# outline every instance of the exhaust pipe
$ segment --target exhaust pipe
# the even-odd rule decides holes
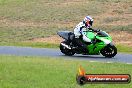
[[[63,43],[60,44],[68,49],[70,49],[72,48],[67,45]]]

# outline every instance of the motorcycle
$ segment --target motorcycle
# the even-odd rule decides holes
[[[60,45],[60,51],[64,54],[70,56],[74,55],[75,53],[77,54],[90,55],[100,55],[100,53],[104,56],[110,58],[114,57],[117,53],[117,49],[113,43],[112,44],[112,39],[110,35],[104,31],[101,30],[97,32],[92,31],[94,30],[89,30],[87,31],[83,31],[83,32],[87,38],[88,36],[93,42],[94,40],[94,45],[93,43],[89,44],[86,43],[88,42],[86,42],[82,40],[84,39],[80,38],[82,42],[86,44],[87,44],[87,49],[88,52],[85,52],[85,54],[84,53],[81,49],[82,48],[78,47],[75,43],[74,45],[74,41],[73,41],[75,37],[74,33],[70,31],[61,31],[57,33],[58,35],[64,39],[65,40],[61,42]]]

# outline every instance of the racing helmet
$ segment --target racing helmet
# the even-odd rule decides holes
[[[83,21],[84,22],[86,27],[90,28],[92,26],[93,22],[93,18],[89,16],[86,16]]]

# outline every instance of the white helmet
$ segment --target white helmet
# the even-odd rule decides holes
[[[86,16],[83,21],[85,23],[86,27],[90,28],[92,26],[93,22],[93,21],[92,17],[88,16]]]

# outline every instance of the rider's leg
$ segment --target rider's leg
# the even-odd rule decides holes
[[[79,38],[75,38],[74,40],[74,44],[82,48],[82,51],[87,52],[87,45],[80,40]]]
[[[91,43],[91,39],[86,36],[87,35],[83,35],[83,40],[86,42]]]

